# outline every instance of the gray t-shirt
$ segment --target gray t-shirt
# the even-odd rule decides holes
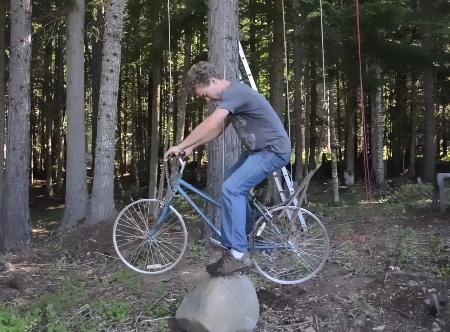
[[[243,83],[232,83],[225,91],[217,108],[228,110],[231,113],[227,116],[230,117],[234,128],[242,142],[248,149],[256,151],[268,148],[275,153],[279,154],[290,153],[291,149],[290,140],[279,118],[268,101],[259,93]]]

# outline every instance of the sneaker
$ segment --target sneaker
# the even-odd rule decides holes
[[[243,257],[239,259],[236,259],[229,250],[226,250],[223,256],[216,262],[212,264],[206,266],[207,272],[212,276],[225,276],[230,275],[237,272],[243,271],[251,267],[252,264],[249,253],[245,253]]]

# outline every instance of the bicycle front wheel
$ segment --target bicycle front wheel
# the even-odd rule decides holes
[[[164,211],[161,207],[161,201],[154,199],[141,199],[130,204],[121,211],[115,221],[113,232],[113,240],[115,249],[118,255],[125,265],[137,272],[148,274],[157,274],[165,272],[171,269],[180,261],[187,247],[187,232],[185,224],[180,214],[170,205],[166,217],[158,226],[156,222],[158,214]]]
[[[310,211],[300,208],[295,216],[298,207],[290,206],[288,207],[279,207],[269,210],[267,219],[263,216],[259,218],[255,224],[252,238],[253,244],[253,261],[255,266],[260,273],[272,281],[282,284],[294,284],[303,282],[315,276],[322,268],[328,256],[329,250],[329,239],[325,228],[319,219]]]

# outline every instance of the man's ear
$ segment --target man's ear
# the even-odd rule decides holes
[[[216,78],[212,77],[210,79],[210,84],[216,84],[217,82]]]

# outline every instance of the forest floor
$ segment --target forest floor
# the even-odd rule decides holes
[[[310,186],[308,207],[326,224],[330,237],[331,251],[329,260],[316,278],[297,285],[280,285],[269,281],[253,270],[247,273],[255,285],[260,303],[260,319],[255,331],[336,331],[382,331],[389,332],[450,331],[450,213],[431,213],[431,186],[398,181],[381,197],[375,198],[370,206],[365,200],[364,186],[358,185],[341,191],[342,205],[335,207],[330,204],[330,184],[317,181]],[[64,206],[61,198],[46,199],[44,187],[36,183],[31,192],[31,201],[34,243],[33,248],[17,254],[10,253],[0,258],[0,331],[181,331],[173,318],[177,308],[186,293],[193,289],[206,275],[204,265],[220,256],[219,250],[206,250],[199,238],[200,220],[182,201],[178,207],[184,214],[189,232],[189,246],[184,258],[174,269],[162,275],[148,276],[136,273],[124,266],[115,253],[112,241],[113,220],[93,226],[82,226],[61,232],[57,230],[63,213]]]

